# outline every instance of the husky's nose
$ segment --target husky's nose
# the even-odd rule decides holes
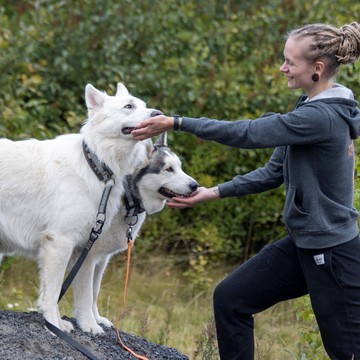
[[[196,191],[199,185],[196,181],[192,181],[189,185],[190,188],[192,192]]]
[[[160,115],[164,115],[162,114],[164,113],[158,110],[154,110],[153,112],[152,110],[151,117],[155,117]]]

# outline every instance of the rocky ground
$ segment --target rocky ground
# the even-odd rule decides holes
[[[46,359],[77,360],[87,359],[88,358],[69,345],[63,340],[51,334],[44,326],[44,320],[41,314],[34,312],[27,313],[4,311],[0,309],[0,360],[42,360]],[[122,348],[117,338],[116,332],[113,328],[109,329],[104,329],[106,334],[100,335],[93,335],[84,332],[77,328],[74,319],[66,319],[73,322],[76,331],[71,333],[71,337],[90,351],[100,360],[123,359],[135,360],[136,358],[128,352]],[[188,360],[188,357],[180,353],[175,349],[155,344],[130,334],[121,333],[122,339],[126,345],[140,355],[146,356],[150,360]]]

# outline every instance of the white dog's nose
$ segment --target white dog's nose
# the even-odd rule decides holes
[[[164,115],[162,114],[164,113],[159,110],[154,110],[153,112],[152,110],[151,117],[159,116],[160,115]]]
[[[190,188],[192,192],[196,191],[199,185],[196,181],[192,181],[189,185]]]

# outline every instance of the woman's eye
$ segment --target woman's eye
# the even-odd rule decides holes
[[[123,107],[126,109],[132,109],[133,107],[133,105],[132,104],[128,104]]]
[[[174,171],[172,167],[168,167],[170,168],[166,168],[165,171],[169,172],[173,172]]]

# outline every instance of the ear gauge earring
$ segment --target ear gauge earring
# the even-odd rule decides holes
[[[314,82],[318,82],[320,78],[318,74],[316,73],[315,72],[312,76],[312,81]]]

